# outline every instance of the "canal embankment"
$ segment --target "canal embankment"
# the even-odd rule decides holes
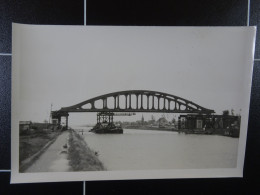
[[[189,129],[183,129],[179,131],[180,133],[191,134],[208,135],[213,135],[226,136],[235,138],[239,138],[240,131],[238,130],[240,129],[234,129],[228,128],[230,129],[208,129],[204,130],[198,129],[200,130],[196,129],[195,130]]]
[[[239,138],[239,134],[240,134],[239,128],[214,129],[213,128],[203,129],[180,129],[167,127],[161,128],[157,127],[141,126],[127,126],[123,128],[125,129],[129,129],[142,130],[147,130],[166,131],[171,131],[180,133],[191,134],[210,135],[215,135],[226,136],[230,137]]]
[[[77,133],[73,130],[71,130],[70,133],[68,143],[69,146],[68,151],[68,156],[69,164],[72,170],[70,171],[100,171],[105,170],[105,168],[103,164],[98,158],[98,153],[90,149],[89,147],[82,136]]]
[[[20,135],[20,164],[19,168],[20,172],[56,172],[79,171],[97,171],[106,170],[103,164],[98,158],[98,153],[90,149],[84,140],[82,136],[77,133],[72,129],[64,131],[59,130],[57,131],[53,131],[49,129],[45,129],[43,130],[39,129],[36,131],[31,132],[24,135]]]
[[[25,172],[65,172],[70,170],[70,168],[68,158],[68,145],[69,131],[62,131],[60,135],[51,143],[47,149],[42,152],[42,153],[30,167],[27,168]]]
[[[40,129],[36,130],[33,130],[26,133],[20,134],[19,143],[19,172],[23,172],[29,167],[38,159],[41,154],[45,152],[48,148],[56,139],[61,133],[62,131],[60,130],[54,131],[50,129]]]

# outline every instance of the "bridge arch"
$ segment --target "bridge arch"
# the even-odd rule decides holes
[[[173,95],[161,92],[156,91],[142,90],[130,90],[126,91],[122,91],[110,93],[95,97],[69,107],[62,107],[59,111],[60,113],[77,112],[146,112],[169,113],[202,113],[209,114],[214,113],[214,110],[208,109],[201,106],[189,100]],[[112,106],[108,104],[108,99],[111,105],[112,101]],[[99,103],[99,106],[96,104]]]

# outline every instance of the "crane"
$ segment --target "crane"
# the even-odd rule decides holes
[[[114,116],[129,116],[136,115],[136,113],[132,112],[114,112]]]

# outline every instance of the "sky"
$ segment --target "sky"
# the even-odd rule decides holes
[[[229,110],[234,109],[235,113],[239,113],[248,108],[248,99],[251,85],[252,63],[252,39],[253,29],[245,27],[146,27],[78,26],[47,26],[21,25],[15,24],[13,28],[13,57],[12,61],[13,75],[18,79],[13,84],[19,107],[19,120],[26,120],[42,122],[44,120],[49,120],[50,109],[54,110],[73,105],[94,97],[108,93],[126,90],[150,90],[168,93],[190,100],[206,108],[215,110],[217,114],[221,114],[223,110]],[[95,123],[95,113],[83,113],[79,114],[70,114],[69,125]],[[140,120],[141,114],[127,118],[120,118],[120,120]],[[145,119],[149,119],[151,115],[144,114]],[[173,114],[167,117],[173,118]]]

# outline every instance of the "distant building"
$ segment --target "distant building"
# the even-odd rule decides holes
[[[21,121],[20,120],[19,125],[20,132],[24,131],[28,131],[31,127],[32,123],[31,121]]]
[[[187,115],[181,115],[179,116],[178,127],[179,130],[201,130],[203,131],[211,129],[212,130],[221,130],[222,133],[225,134],[236,136],[236,137],[239,136],[240,126],[240,116],[225,115],[195,115],[189,114]]]
[[[52,124],[58,125],[59,123],[58,119],[52,119]]]

